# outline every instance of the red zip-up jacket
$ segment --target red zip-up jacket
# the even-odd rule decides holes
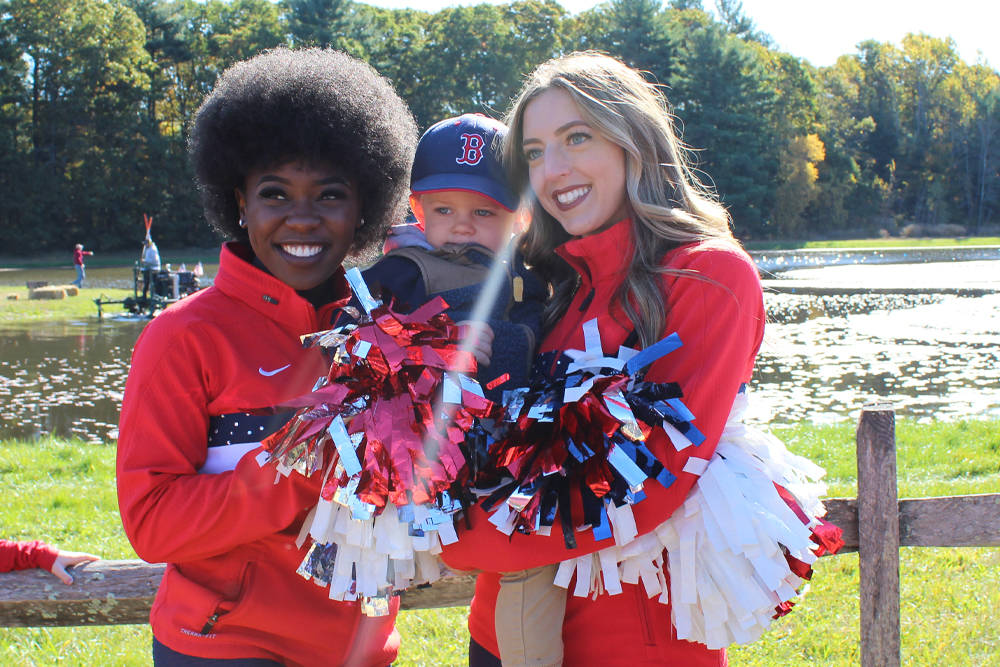
[[[689,456],[711,459],[741,384],[748,381],[763,337],[765,318],[761,285],[752,259],[735,244],[720,240],[683,246],[666,254],[661,265],[672,270],[695,272],[701,277],[666,275],[664,279],[667,314],[664,335],[676,332],[684,345],[653,364],[644,379],[654,382],[679,382],[685,404],[696,417],[694,424],[706,437],[705,443],[678,452],[662,430],[657,428],[646,442],[651,451],[678,479],[666,489],[651,479],[644,484],[646,499],[632,507],[640,535],[649,532],[672,515],[688,495],[698,477],[682,471]],[[669,605],[647,598],[642,586],[623,584],[624,593],[592,599],[569,596],[563,630],[566,665],[604,667],[608,665],[714,667],[726,664],[725,651],[709,651],[704,645],[676,639]],[[443,559],[457,570],[480,570],[468,625],[474,641],[499,656],[494,621],[500,574],[555,563],[599,550],[614,543],[610,540],[595,542],[589,529],[576,534],[578,549],[567,551],[561,531],[553,530],[550,536],[514,534],[510,539],[487,521],[488,516],[477,505],[471,512],[472,531],[460,530],[458,542],[444,548]],[[579,272],[582,282],[564,317],[546,337],[540,351],[585,349],[582,324],[597,317],[604,351],[613,357],[634,328],[625,314],[610,304],[625,275],[633,248],[628,219],[598,234],[569,241],[556,251]],[[578,497],[573,509],[574,526],[584,524]]]
[[[320,489],[318,476],[277,476],[273,466],[260,467],[255,459],[261,437],[278,428],[267,419],[244,413],[251,409],[275,405],[308,392],[329,367],[318,348],[302,349],[299,336],[329,326],[335,304],[317,310],[288,286],[250,263],[252,256],[245,246],[232,242],[224,245],[214,286],[172,305],[146,327],[135,347],[122,405],[117,469],[120,510],[125,530],[138,555],[149,562],[167,562],[168,566],[151,611],[152,631],[158,640],[177,652],[205,658],[267,658],[288,665],[342,665],[352,649],[361,611],[357,603],[330,601],[327,590],[295,573],[308,547],[294,544],[308,509],[316,504]],[[394,626],[394,612],[368,626],[365,645],[355,647],[350,664],[365,667],[385,667],[396,658],[399,638]],[[336,278],[341,296],[350,295],[342,270]]]
[[[58,549],[40,541],[27,541],[19,542],[0,540],[0,573],[37,568],[50,571],[58,556]]]

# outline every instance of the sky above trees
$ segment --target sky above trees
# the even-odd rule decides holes
[[[966,62],[974,63],[980,50],[994,68],[1000,65],[1000,0],[952,0],[945,4],[937,0],[781,0],[743,0],[743,11],[756,23],[758,28],[772,37],[779,48],[798,57],[808,59],[814,66],[830,66],[842,55],[855,52],[858,43],[870,39],[898,44],[906,34],[923,32],[938,38],[951,37],[955,40],[958,52]],[[445,7],[479,4],[484,1],[499,5],[502,0],[359,0],[367,4],[389,8],[411,7],[433,12]],[[592,8],[603,0],[559,0],[560,5],[573,14]],[[708,11],[714,8],[714,0],[705,0],[703,4]]]

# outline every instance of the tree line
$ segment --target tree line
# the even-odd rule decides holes
[[[613,0],[572,16],[553,0],[530,0],[443,9],[437,12],[383,9],[345,0],[0,0],[0,253],[26,255],[69,248],[78,241],[100,250],[131,249],[143,238],[142,213],[155,216],[154,235],[162,247],[208,246],[217,242],[202,220],[198,194],[187,163],[185,143],[195,111],[222,71],[233,62],[282,44],[331,46],[366,60],[392,81],[424,129],[441,118],[474,110],[500,117],[527,72],[551,56],[591,48],[611,53],[662,85],[705,182],[713,187],[733,215],[736,234],[743,239],[816,237],[898,230],[905,223],[962,224],[974,232],[996,224],[1000,206],[1000,75],[986,62],[965,63],[951,39],[911,33],[898,44],[864,41],[830,67],[818,67],[780,50],[743,10],[740,0],[718,0],[710,13],[700,0]]]

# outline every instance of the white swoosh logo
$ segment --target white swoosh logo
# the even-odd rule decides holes
[[[262,376],[269,377],[277,374],[286,369],[290,367],[291,363],[285,366],[271,371],[266,371],[261,367],[258,368],[259,372]]]

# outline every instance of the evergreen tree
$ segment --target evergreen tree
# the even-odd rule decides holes
[[[576,50],[592,49],[606,52],[620,59],[630,66],[649,74],[654,82],[666,85],[680,75],[681,63],[677,40],[672,35],[660,0],[612,0],[582,14],[574,23],[571,39]]]
[[[371,30],[371,18],[369,14],[360,11],[352,0],[283,0],[283,5],[286,12],[285,19],[293,46],[313,46],[328,47],[345,51],[359,57],[365,57]]]
[[[695,150],[703,177],[715,187],[723,204],[730,208],[737,234],[756,237],[772,235],[776,230],[770,219],[773,206],[778,163],[774,133],[769,124],[775,102],[775,91],[765,86],[766,74],[753,47],[728,33],[721,25],[713,22],[692,31],[687,25],[682,12],[675,24],[678,37],[683,39],[685,58],[685,76],[672,81],[674,107],[683,124],[683,140]]]
[[[985,62],[963,63],[952,41],[921,34],[906,36],[898,46],[869,40],[831,66],[818,69],[775,48],[737,0],[715,0],[713,16],[696,0],[610,0],[572,17],[554,0],[525,0],[431,11],[381,9],[345,0],[0,0],[0,190],[21,196],[0,198],[0,246],[19,252],[42,252],[83,242],[98,249],[135,248],[142,238],[141,214],[154,214],[161,248],[213,244],[216,240],[201,219],[200,205],[186,157],[186,136],[195,112],[226,66],[283,43],[329,45],[365,58],[394,82],[424,128],[445,116],[478,111],[500,116],[520,87],[523,76],[552,55],[587,48],[606,50],[663,87],[707,183],[716,187],[741,236],[836,235],[896,228],[910,221],[957,222],[985,232],[1000,215],[1000,74]]]

